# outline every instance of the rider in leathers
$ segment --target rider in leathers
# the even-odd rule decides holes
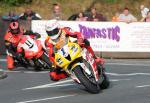
[[[36,37],[40,37],[40,35],[36,33],[34,33],[31,31],[26,31],[21,28],[18,22],[19,21],[12,21],[9,25],[9,27],[7,31],[6,32],[6,33],[4,37],[6,50],[7,56],[6,60],[7,58],[7,68],[10,70],[14,69],[15,65],[15,62],[13,61],[17,60],[19,61],[21,56],[23,56],[19,53],[17,53],[17,47],[22,36],[23,35],[29,35],[33,38]]]
[[[70,30],[72,29],[65,27],[61,27],[59,23],[59,21],[55,20],[51,20],[47,22],[45,26],[45,29],[48,36],[46,40],[46,44],[49,49],[50,59],[52,61],[54,61],[54,55],[53,55],[55,52],[66,44],[68,40],[68,37],[75,38],[76,38],[78,43],[81,47],[85,48],[90,52],[97,63],[103,64],[104,62],[105,61],[101,58],[96,57],[96,55],[95,55],[93,50],[90,45],[89,41],[86,39],[84,39],[84,38],[80,32],[74,32]],[[54,71],[49,72],[50,78],[55,81],[57,81],[64,78],[68,77],[69,76],[65,73],[67,72],[61,71],[62,70],[58,67],[57,67],[52,70]]]

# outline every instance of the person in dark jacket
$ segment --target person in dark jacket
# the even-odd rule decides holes
[[[2,20],[8,21],[17,20],[18,20],[19,16],[14,13],[16,12],[12,11],[9,11],[8,15],[6,15],[2,16]]]
[[[89,21],[107,21],[106,16],[105,18],[102,14],[98,13],[97,14],[96,8],[91,8],[91,12],[90,17],[86,20]]]
[[[38,20],[42,19],[40,15],[39,14],[34,12],[29,8],[27,8],[24,13],[22,13],[19,17],[19,19],[24,20]]]

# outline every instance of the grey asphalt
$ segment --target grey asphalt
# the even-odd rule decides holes
[[[61,81],[69,81],[65,83],[52,84],[52,83],[56,83],[50,80],[47,72],[39,72],[29,71],[23,68],[18,68],[14,71],[7,71],[6,66],[6,62],[2,60],[1,62],[0,60],[0,66],[3,70],[7,72],[8,76],[7,78],[0,80],[0,103],[150,103],[150,60],[123,60],[119,59],[121,60],[106,60],[106,67],[107,73],[111,81],[111,85],[109,89],[103,90],[98,94],[90,94],[84,90],[84,87],[78,85],[71,81],[69,83],[70,78]],[[40,85],[44,85],[46,84],[50,84],[51,86],[42,87],[37,89],[33,89],[31,87],[40,86]],[[144,88],[144,85],[148,85],[146,86]],[[27,88],[31,88],[31,89],[25,89]]]

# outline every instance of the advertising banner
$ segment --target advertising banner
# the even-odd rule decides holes
[[[70,27],[73,31],[77,31],[82,33],[84,37],[85,38],[89,40],[91,45],[94,50],[94,51],[103,52],[150,52],[150,23],[145,23],[139,22],[127,24],[128,23],[118,22],[88,22],[70,21],[59,21],[62,27]],[[43,21],[32,21],[32,30],[41,34],[43,37],[46,36],[45,27],[46,20],[41,20]]]

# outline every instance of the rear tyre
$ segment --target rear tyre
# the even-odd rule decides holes
[[[82,84],[84,85],[88,92],[95,94],[99,93],[100,92],[100,88],[98,84],[95,84],[90,81],[84,74],[80,66],[76,66],[78,67],[75,67],[73,71],[74,71],[75,74],[81,83]]]

